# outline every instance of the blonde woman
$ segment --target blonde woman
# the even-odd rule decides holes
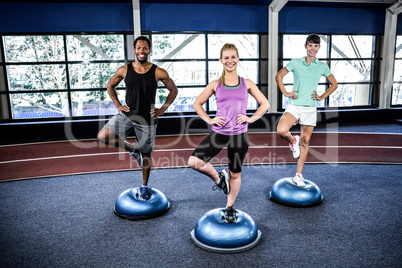
[[[247,131],[248,131],[248,124],[253,123],[266,113],[270,106],[268,101],[258,88],[251,80],[240,77],[237,73],[237,68],[239,61],[239,55],[236,46],[232,44],[225,44],[222,48],[220,54],[220,61],[223,66],[222,76],[208,84],[202,93],[198,96],[193,105],[196,112],[207,124],[211,125],[212,132],[201,142],[193,152],[189,159],[189,166],[212,179],[215,183],[214,190],[218,189],[223,191],[227,196],[225,215],[225,220],[230,223],[236,222],[236,211],[233,207],[241,185],[241,172],[243,163],[248,150],[249,143]],[[222,150],[227,145],[228,157],[228,163],[229,175],[224,168],[219,172],[208,162]],[[212,119],[204,110],[203,106],[213,94],[215,95],[217,106],[216,116]],[[250,118],[246,114],[248,98],[248,94],[255,98],[260,106]]]

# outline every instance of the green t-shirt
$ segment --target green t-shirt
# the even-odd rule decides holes
[[[289,98],[289,104],[301,106],[317,107],[317,101],[311,98],[313,91],[317,89],[321,76],[327,77],[332,73],[326,63],[322,62],[317,59],[309,64],[308,66],[304,57],[301,58],[292,59],[286,66],[288,71],[293,72],[294,80],[293,86],[293,90],[299,90],[295,94],[297,95],[298,99],[293,99]]]

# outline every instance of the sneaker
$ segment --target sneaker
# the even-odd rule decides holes
[[[294,136],[295,142],[294,144],[289,144],[289,146],[293,154],[294,159],[295,158],[298,158],[300,155],[300,145],[299,147],[300,141],[300,136]]]
[[[227,194],[230,192],[229,183],[229,176],[225,169],[224,169],[218,173],[220,178],[219,183],[217,183],[211,188],[215,191],[217,189],[221,191],[223,190],[224,193]]]
[[[147,186],[141,186],[138,191],[139,191],[139,198],[143,200],[148,200],[150,196],[149,195],[149,187]]]
[[[293,182],[298,186],[301,187],[305,187],[304,179],[302,175],[303,174],[299,174],[297,172],[293,178]]]
[[[144,166],[143,165],[143,160],[142,153],[139,151],[135,149],[134,150],[134,151],[130,153],[128,153],[136,159],[139,166],[140,167]]]
[[[226,208],[224,214],[225,221],[229,223],[232,223],[236,221],[236,210],[232,207],[230,206]]]

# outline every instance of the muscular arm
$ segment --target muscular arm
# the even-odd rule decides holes
[[[155,108],[151,110],[151,114],[155,119],[164,114],[168,107],[172,104],[176,97],[178,93],[178,90],[174,82],[169,76],[167,72],[163,69],[158,67],[156,70],[156,77],[158,81],[161,80],[162,82],[169,91],[167,98],[161,108]]]
[[[129,112],[129,107],[126,105],[122,106],[120,102],[115,88],[121,81],[124,78],[127,71],[127,66],[123,66],[119,68],[118,69],[114,75],[112,76],[107,85],[107,90],[110,97],[116,106],[119,112]]]

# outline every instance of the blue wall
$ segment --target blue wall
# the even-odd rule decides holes
[[[46,32],[100,32],[133,31],[132,20],[132,8],[131,3],[122,2],[112,3],[57,3],[41,2],[37,3],[27,2],[0,2],[0,33],[24,33],[31,32],[35,33]],[[268,32],[268,5],[237,5],[215,4],[175,4],[153,3],[141,3],[141,17],[142,31],[198,31],[253,32]],[[286,33],[313,32],[320,33],[383,34],[384,28],[385,8],[372,8],[313,6],[285,6],[279,16],[279,31]],[[402,18],[398,22],[398,32],[402,34]]]
[[[250,5],[232,5],[210,4],[141,4],[142,28],[143,31],[217,31],[240,32],[267,32],[268,16],[268,6]]]
[[[34,3],[30,2],[0,2],[0,32],[72,32],[89,31],[87,32],[108,31],[133,31],[133,24],[132,7],[131,3],[58,3],[38,2]]]
[[[385,9],[374,9],[352,8],[348,7],[344,8],[326,7],[307,7],[293,6],[287,7],[286,5],[279,14],[279,31],[293,33],[306,32],[306,28],[309,32],[322,33],[349,33],[372,34],[381,34],[384,32],[385,14]]]

